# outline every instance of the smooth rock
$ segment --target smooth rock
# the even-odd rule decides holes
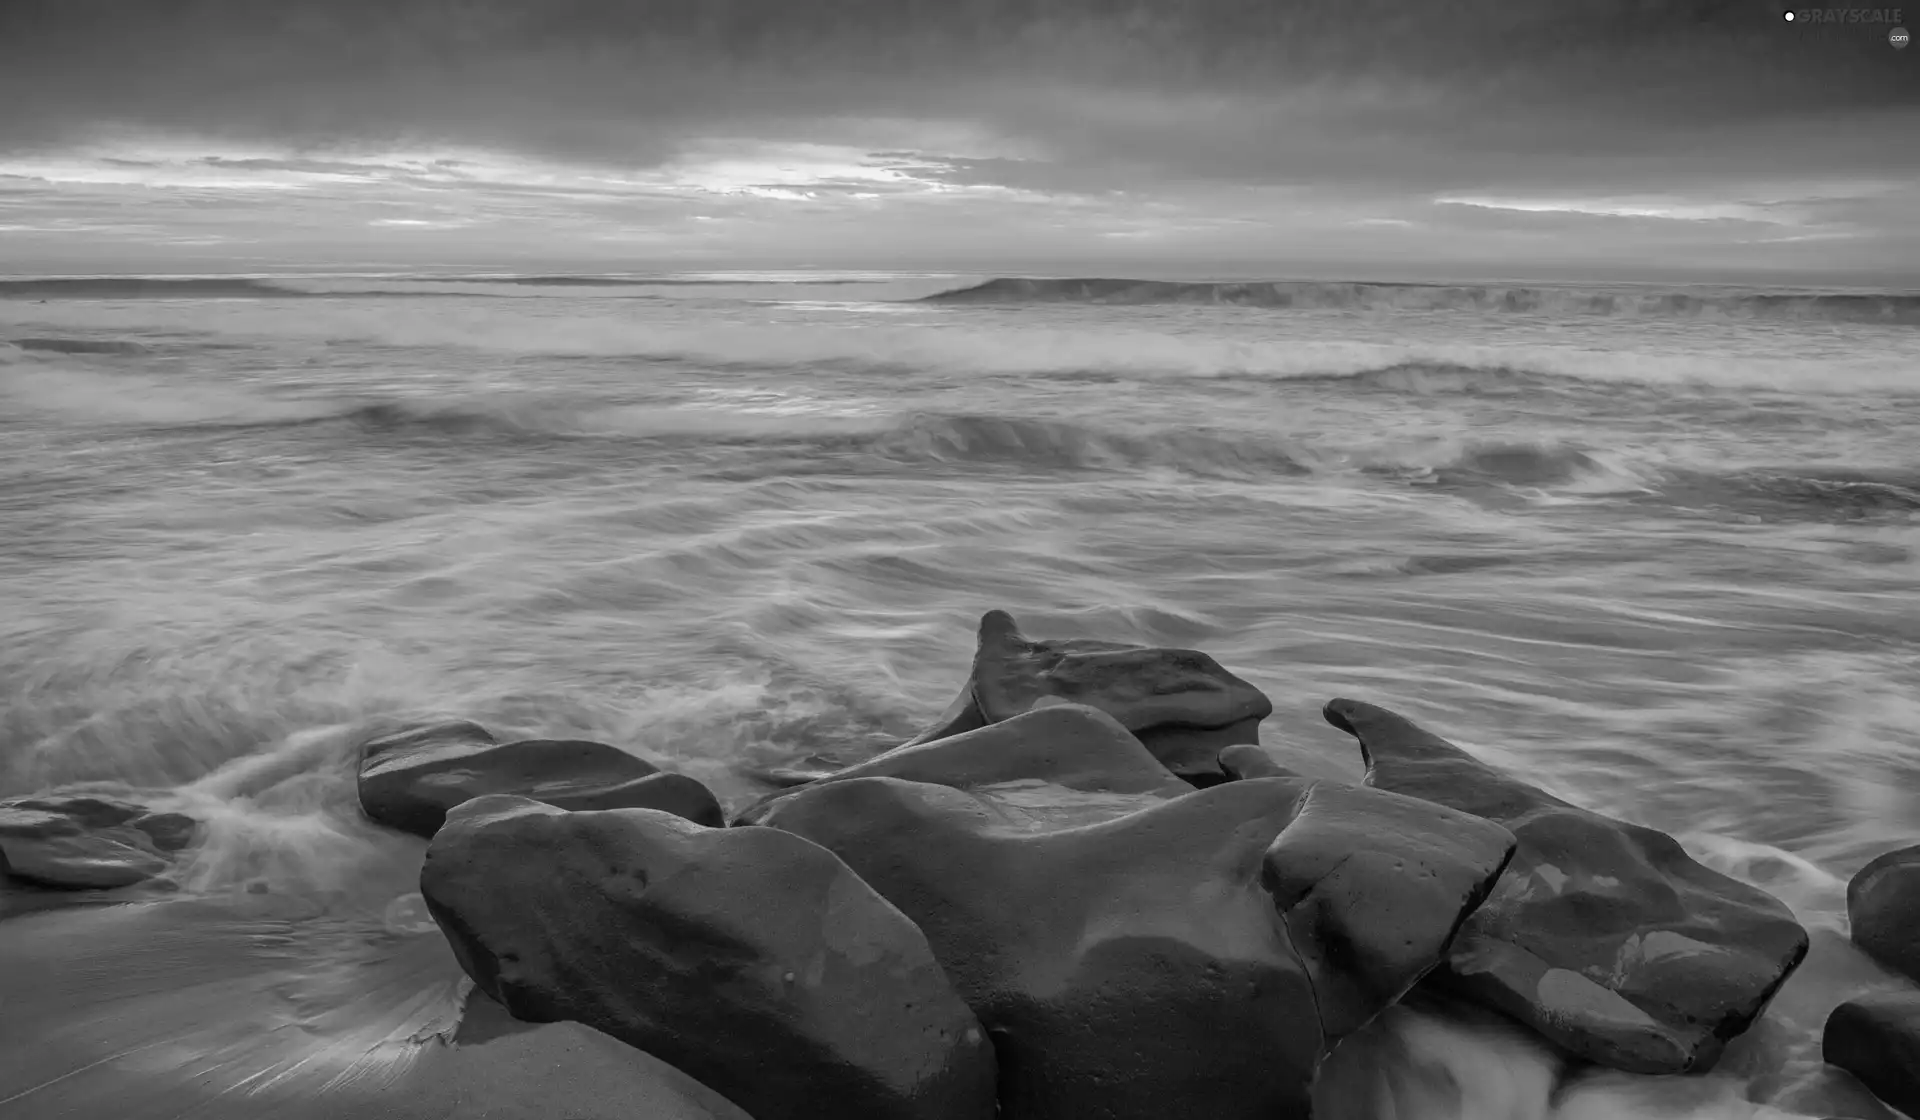
[[[74,890],[103,890],[137,885],[170,871],[172,863],[161,855],[128,840],[100,833],[52,836],[27,841],[0,833],[0,854],[4,854],[6,872],[15,879],[42,886]]]
[[[1438,964],[1461,918],[1483,898],[1512,849],[1505,829],[1441,807],[1364,789],[1285,778],[1246,780],[1188,793],[1114,819],[1067,829],[1034,830],[988,798],[939,785],[868,776],[809,787],[776,802],[767,821],[827,846],[922,928],[940,961],[996,1041],[1003,1120],[1248,1120],[1307,1115],[1309,1089],[1324,1054]]]
[[[364,813],[375,822],[431,839],[450,809],[473,798],[497,793],[529,797],[563,809],[650,808],[670,812],[709,826],[725,823],[715,796],[693,778],[663,773],[644,760],[606,744],[579,740],[524,740],[499,744],[485,728],[465,720],[413,727],[369,741],[362,747],[358,791]]]
[[[1671,836],[1577,808],[1490,766],[1394,713],[1359,701],[1336,699],[1324,707],[1325,719],[1359,739],[1368,766],[1367,784],[1446,805],[1504,825],[1519,839],[1513,862],[1487,901],[1465,925],[1436,981],[1520,1020],[1577,1058],[1625,1071],[1653,1074],[1707,1070],[1717,1061],[1726,1043],[1751,1025],[1807,953],[1808,936],[1778,899],[1694,862]]]
[[[1848,884],[1847,905],[1853,942],[1880,964],[1920,983],[1920,844],[1886,853],[1866,865]]]
[[[1296,747],[1242,744],[1226,747],[1219,755],[1220,766],[1230,779],[1237,780],[1254,777],[1291,776],[1338,782],[1349,785],[1361,785],[1364,779],[1364,767],[1355,760],[1333,758],[1321,752]]]
[[[0,866],[14,879],[40,886],[72,890],[113,889],[142,883],[170,870],[172,862],[158,852],[145,834],[128,826],[88,827],[86,813],[88,807],[82,806],[80,819],[59,812],[57,800],[32,799],[0,808]]]
[[[891,777],[972,791],[1007,805],[1026,807],[1053,826],[1123,815],[1153,802],[1190,793],[1193,787],[1175,777],[1119,722],[1101,710],[1077,704],[1049,703],[1001,722],[938,740],[906,744],[861,763],[819,777],[813,784],[869,777]],[[783,790],[744,811],[737,823],[759,823],[779,800],[792,794]]]
[[[163,852],[175,852],[190,847],[198,834],[199,824],[192,817],[176,812],[145,813],[127,822],[127,826],[145,834],[153,845]]]
[[[1021,635],[1011,614],[995,609],[982,617],[970,680],[947,711],[911,744],[933,741],[1012,718],[1051,698],[1092,706],[1112,715],[1173,773],[1198,785],[1225,780],[1217,762],[1220,749],[1232,744],[1258,742],[1258,723],[1273,711],[1271,702],[1256,689],[1199,651],[1139,646],[1088,639],[1031,640]]]
[[[1869,994],[1839,1005],[1827,1020],[1821,1046],[1824,1060],[1847,1071],[1884,1102],[1912,1116],[1920,1116],[1920,992],[1907,990]]]
[[[994,1112],[994,1054],[974,1016],[954,992],[919,930],[826,850],[788,833],[764,828],[707,829],[665,812],[640,809],[570,813],[524,797],[487,796],[458,806],[432,841],[421,878],[422,894],[468,975],[518,1019],[536,1022],[577,1020],[670,1063],[761,1120],[840,1117],[850,1120],[988,1120]]]

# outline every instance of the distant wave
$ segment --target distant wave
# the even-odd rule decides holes
[[[93,354],[105,355],[114,354],[132,354],[145,352],[146,348],[137,343],[113,340],[62,338],[16,338],[5,340],[22,350],[74,355]]]
[[[0,279],[0,299],[95,299],[236,298],[269,299],[365,296],[418,297],[463,295],[480,296],[511,294],[513,288],[588,288],[613,289],[790,286],[820,287],[871,284],[870,280],[831,277],[815,279],[672,277],[601,277],[584,275],[452,276],[421,275],[384,277],[290,277],[274,278],[168,277],[87,277]]]
[[[1211,304],[1280,309],[1461,310],[1590,315],[1703,316],[1761,317],[1920,324],[1920,293],[1861,293],[1693,292],[1626,289],[1300,281],[1204,283],[1126,279],[1046,279],[1002,278],[925,297],[923,302],[951,304],[1059,303],[1132,304]]]
[[[95,278],[45,278],[0,280],[0,298],[28,299],[232,298],[286,297],[305,294],[264,280],[232,278],[99,277]]]

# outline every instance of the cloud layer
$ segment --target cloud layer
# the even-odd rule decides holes
[[[510,0],[11,0],[0,8],[0,105],[0,191],[0,255],[97,257],[114,237],[123,253],[315,263],[518,260],[537,250],[575,257],[870,267],[974,267],[994,261],[1246,261],[1474,266],[1898,272],[1920,256],[1902,221],[1920,199],[1920,153],[1898,139],[1920,125],[1920,57],[1887,46],[1888,24],[1794,26],[1765,0],[1553,0],[1532,4],[1455,0],[953,0]]]

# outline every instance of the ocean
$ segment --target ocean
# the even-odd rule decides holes
[[[0,796],[87,782],[163,791],[210,822],[182,891],[290,898],[330,946],[347,915],[425,939],[405,866],[418,847],[360,823],[353,809],[351,745],[402,718],[460,715],[513,735],[600,738],[702,779],[735,806],[756,795],[755,769],[851,762],[908,737],[944,707],[967,672],[978,615],[1004,607],[1035,637],[1083,636],[1202,649],[1274,698],[1263,740],[1355,752],[1318,712],[1335,695],[1387,705],[1569,801],[1673,833],[1699,861],[1773,891],[1813,932],[1813,953],[1764,1021],[1707,1078],[1557,1077],[1543,1049],[1493,1025],[1390,1016],[1374,1077],[1400,1120],[1875,1115],[1818,1061],[1818,1030],[1833,1003],[1888,981],[1845,944],[1845,878],[1879,851],[1920,840],[1920,294],[1620,286],[990,282],[986,277],[823,274],[0,279]],[[373,980],[308,993],[336,1052],[399,1028],[354,1020]],[[64,1053],[107,1046],[121,981],[91,972]],[[234,1079],[312,1056],[284,1041],[222,1043]],[[61,1082],[76,1101],[148,1084],[107,1065]],[[229,1005],[163,1011],[182,1053]]]

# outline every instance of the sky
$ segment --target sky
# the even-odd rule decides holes
[[[1864,22],[1784,21],[1780,2],[1750,0],[0,0],[0,271],[64,273],[378,270],[619,271],[804,268],[1246,276],[1730,278],[1920,283],[1920,49],[1892,50],[1888,22],[1920,15],[1868,8]]]

